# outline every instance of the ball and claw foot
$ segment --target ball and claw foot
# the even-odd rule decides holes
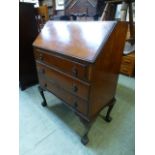
[[[89,136],[85,135],[81,138],[81,141],[83,145],[87,145],[87,144],[89,141],[88,137]]]
[[[112,121],[112,117],[108,116],[110,117],[103,117],[104,120],[109,123]]]
[[[40,104],[44,107],[48,106],[46,105],[48,104],[44,101]]]

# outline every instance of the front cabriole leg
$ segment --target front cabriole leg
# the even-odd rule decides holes
[[[85,128],[85,130],[83,136],[81,137],[81,141],[83,145],[86,145],[89,141],[88,134],[91,128],[92,124],[92,122],[89,122],[85,120],[82,118],[80,118],[80,120],[83,124]]]

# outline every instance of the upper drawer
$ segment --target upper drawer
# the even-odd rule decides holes
[[[87,81],[88,79],[88,69],[87,65],[78,63],[65,58],[64,58],[54,55],[48,53],[43,50],[35,48],[34,50],[35,56],[35,58],[36,60],[49,65],[57,68],[68,74],[72,75],[73,76]]]
[[[47,78],[51,81],[55,83],[64,89],[75,95],[80,97],[86,100],[88,100],[89,92],[90,85],[87,83],[79,80],[75,78],[70,77],[72,76],[67,75],[64,73],[58,70],[53,68],[46,65],[43,65],[39,63],[37,63],[37,68],[39,75],[43,76]]]

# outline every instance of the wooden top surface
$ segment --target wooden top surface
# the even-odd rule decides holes
[[[36,39],[33,44],[33,46],[44,49],[50,51],[54,51],[54,52],[73,57],[84,60],[84,61],[93,62],[95,61],[98,54],[99,54],[100,50],[107,40],[109,36],[113,30],[117,22],[115,21],[103,21],[91,22],[93,21],[87,22],[78,22],[58,21],[50,21],[45,24],[45,25],[41,32]]]

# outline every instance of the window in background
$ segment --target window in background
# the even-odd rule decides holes
[[[64,10],[65,6],[63,5],[65,5],[64,0],[56,0],[56,10]]]
[[[39,1],[37,0],[20,0],[20,2],[26,2],[31,3],[35,3],[34,7],[39,7]]]
[[[121,20],[121,12],[122,4],[118,4],[116,9],[115,18],[117,20]],[[135,23],[135,3],[132,3],[132,8],[133,16],[133,20]],[[129,9],[128,7],[126,17],[126,21],[129,21]]]

